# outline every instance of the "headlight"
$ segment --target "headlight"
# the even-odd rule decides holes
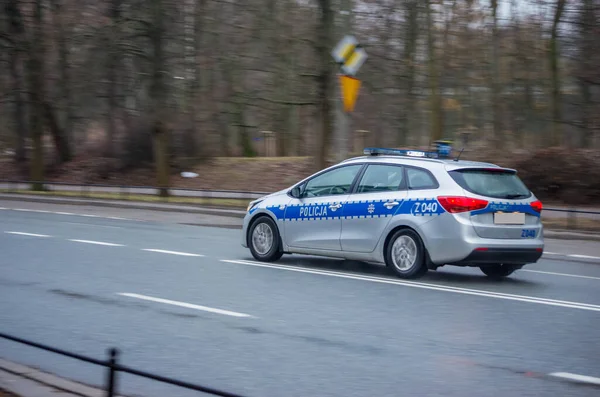
[[[247,212],[251,210],[254,207],[259,204],[262,200],[257,200],[250,202],[247,207]]]

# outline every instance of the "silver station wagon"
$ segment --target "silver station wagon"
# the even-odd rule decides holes
[[[333,257],[388,265],[400,278],[417,278],[444,265],[479,267],[484,274],[496,278],[505,277],[527,264],[537,262],[542,255],[544,246],[541,218],[542,204],[518,177],[516,171],[491,164],[450,158],[448,153],[375,148],[366,148],[363,156],[349,159],[318,172],[290,187],[251,202],[243,223],[242,245],[250,250],[254,258],[260,261],[276,261],[284,254],[300,254]]]

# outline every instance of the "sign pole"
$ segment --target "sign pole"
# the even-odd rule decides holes
[[[353,111],[360,86],[360,80],[354,77],[368,56],[365,51],[360,45],[355,37],[347,35],[335,47],[332,52],[332,56],[340,66],[340,71],[337,76],[338,77],[339,97],[335,96],[336,124],[334,141],[338,149],[336,159],[340,161],[346,158],[351,151],[350,145],[352,141],[350,134],[352,120],[349,114]],[[345,21],[349,21],[350,10],[346,11],[348,17]]]
[[[339,86],[338,93],[340,93],[340,97],[336,104],[336,108],[338,139],[338,161],[344,160],[348,155],[348,142],[350,141],[351,119],[349,112],[345,111],[344,102],[344,92],[340,78],[337,78]],[[352,13],[352,0],[342,0],[340,9],[341,19],[340,30],[346,32],[351,31],[352,27],[351,19]],[[346,59],[351,55],[347,52],[345,55]],[[356,47],[352,47],[353,50]]]

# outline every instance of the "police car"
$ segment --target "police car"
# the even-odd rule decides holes
[[[258,261],[275,261],[285,254],[302,254],[342,258],[388,265],[401,278],[419,278],[427,272],[445,265],[479,267],[484,274],[494,278],[505,277],[527,264],[535,263],[542,256],[544,245],[541,217],[542,204],[518,177],[516,171],[491,164],[450,158],[447,146],[436,151],[420,151],[379,148],[366,148],[363,156],[349,159],[314,174],[290,187],[250,202],[243,223],[242,243]]]

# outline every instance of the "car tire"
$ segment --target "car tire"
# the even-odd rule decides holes
[[[392,269],[398,277],[405,279],[413,279],[421,277],[428,271],[425,261],[425,247],[419,235],[411,229],[402,229],[395,232],[391,237],[386,247],[385,258],[386,265]]]
[[[282,257],[283,253],[281,246],[281,240],[277,226],[273,220],[267,216],[262,216],[253,222],[249,230],[247,238],[248,240],[248,246],[254,258],[259,261],[266,262],[271,262],[276,261]]]
[[[498,264],[500,265],[480,266],[480,270],[487,276],[492,278],[499,279],[506,277],[512,274],[516,270],[520,268],[520,266],[516,266],[503,264]]]

